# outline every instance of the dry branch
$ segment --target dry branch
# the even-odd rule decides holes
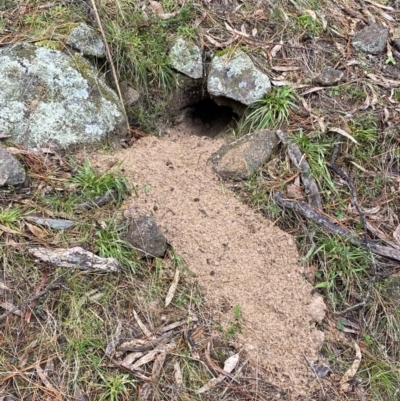
[[[384,256],[395,260],[400,261],[400,250],[391,247],[380,245],[370,240],[366,239],[362,240],[353,235],[351,232],[338,225],[306,203],[299,201],[293,201],[285,199],[281,193],[277,192],[274,196],[274,199],[281,207],[294,210],[299,213],[304,217],[315,222],[332,233],[347,238],[355,245],[363,247],[378,255]]]

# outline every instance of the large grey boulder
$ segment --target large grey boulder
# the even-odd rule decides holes
[[[14,141],[28,147],[52,146],[62,148],[72,145],[97,143],[107,138],[109,134],[116,133],[124,135],[126,131],[125,117],[123,109],[115,92],[107,86],[103,76],[98,72],[79,53],[71,57],[59,51],[23,44],[0,48],[0,131],[11,135]]]
[[[128,223],[127,231],[125,235],[126,240],[136,248],[140,256],[145,257],[163,257],[167,248],[167,241],[163,234],[159,230],[153,218],[148,216],[139,216],[141,217],[129,218]]]
[[[23,167],[15,157],[9,152],[5,149],[0,149],[0,186],[11,185],[18,185],[24,183],[26,176],[25,171]]]
[[[250,57],[241,51],[237,51],[233,54],[226,54],[219,57],[215,56],[212,60],[207,82],[207,89],[210,94],[214,96],[222,96],[230,98],[240,102],[248,106],[255,101],[260,99],[271,90],[271,83],[269,77],[258,70],[254,65]]]
[[[279,138],[274,131],[264,129],[253,132],[246,135],[236,141],[224,146],[211,156],[211,160],[213,164],[213,169],[222,179],[244,180],[248,179],[257,169],[270,159],[279,142]]]
[[[178,38],[175,42],[170,51],[169,56],[169,63],[173,68],[182,73],[192,78],[198,79],[203,77],[203,65],[201,53],[200,48],[196,45],[182,38]]]
[[[72,29],[66,42],[68,45],[80,51],[84,55],[89,56],[93,56],[103,58],[106,56],[105,46],[100,35],[92,28],[87,25],[83,23]]]
[[[388,28],[378,24],[371,24],[356,33],[353,38],[352,43],[354,48],[358,51],[369,53],[375,55],[383,53],[385,50],[388,37]]]

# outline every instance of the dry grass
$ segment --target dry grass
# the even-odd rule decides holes
[[[228,2],[226,6],[197,0],[187,3],[186,11],[168,22],[158,20],[146,8],[147,21],[135,1],[102,1],[99,10],[120,79],[130,78],[146,94],[142,108],[132,116],[134,124],[150,129],[147,121],[159,120],[168,89],[174,82],[166,61],[166,49],[174,35],[181,34],[199,41],[217,53],[229,41],[229,51],[239,48],[246,51],[273,81],[291,82],[301,100],[299,109],[292,110],[284,129],[291,132],[307,158],[319,182],[325,213],[355,233],[363,235],[359,217],[349,206],[351,198],[344,182],[327,168],[334,149],[340,143],[336,164],[352,177],[360,205],[367,211],[368,237],[383,242],[392,241],[398,223],[399,195],[399,132],[383,133],[385,126],[399,123],[397,84],[399,76],[390,53],[372,57],[355,53],[351,46],[349,33],[360,28],[366,20],[366,10],[378,22],[394,27],[399,23],[398,2],[365,2],[367,9],[362,10],[356,1],[337,2],[308,0]],[[118,322],[122,323],[121,339],[144,338],[132,314],[134,308],[153,335],[170,322],[184,320],[185,324],[171,333],[178,348],[167,357],[158,382],[152,385],[151,399],[200,399],[195,391],[212,376],[203,363],[196,360],[183,334],[191,330],[202,354],[213,335],[213,325],[206,313],[197,289],[189,279],[181,283],[172,306],[163,309],[163,302],[174,273],[173,258],[147,263],[140,262],[129,249],[114,247],[126,255],[124,271],[117,275],[98,276],[50,268],[32,261],[24,252],[28,245],[68,246],[75,242],[93,250],[98,246],[96,235],[106,221],[106,232],[115,228],[116,217],[112,208],[106,207],[91,215],[77,216],[72,211],[79,197],[68,184],[73,171],[65,161],[61,164],[54,159],[51,164],[32,154],[20,155],[31,174],[32,188],[15,191],[2,190],[0,197],[4,224],[18,233],[1,232],[2,281],[8,288],[0,289],[3,300],[19,307],[21,315],[11,314],[1,319],[0,394],[11,394],[24,399],[83,399],[79,392],[88,394],[91,399],[127,399],[144,391],[143,381],[106,359],[105,348],[115,336]],[[372,267],[370,255],[322,232],[290,212],[283,212],[271,201],[271,192],[281,187],[287,192],[296,173],[282,152],[243,187],[234,188],[263,213],[296,236],[311,280],[326,298],[331,309],[322,328],[327,334],[326,355],[332,371],[330,378],[321,379],[327,399],[351,399],[398,400],[400,376],[399,356],[400,308],[398,291],[393,278],[399,271],[398,263],[384,258],[375,260],[376,273]],[[62,2],[51,5],[45,0],[15,1],[3,0],[0,4],[1,45],[27,41],[63,48],[70,26],[83,20],[94,21],[83,2]],[[230,384],[201,399],[274,399],[275,394],[249,364],[242,372],[241,386]],[[33,211],[78,221],[69,233],[56,233],[46,229],[30,230],[23,217]],[[352,393],[339,393],[337,381],[355,358],[351,341],[357,341],[361,348],[363,359]],[[346,82],[331,87],[315,89],[311,78],[327,65],[340,68],[346,72]],[[220,364],[231,352],[222,333],[222,343],[213,342],[213,359]],[[341,127],[359,141],[360,147],[330,132],[328,127]],[[24,305],[25,300],[56,282],[59,287]],[[365,307],[340,315],[333,314],[361,301],[366,300]],[[179,12],[181,3],[164,0],[165,12]],[[182,372],[183,386],[177,385],[175,367],[178,363]],[[151,375],[152,367],[149,363],[140,374]],[[117,363],[125,355],[116,353]],[[275,53],[270,53],[277,45],[282,47]],[[385,19],[384,12],[395,20]],[[51,190],[42,196],[45,187]]]

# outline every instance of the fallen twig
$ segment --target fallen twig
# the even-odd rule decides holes
[[[297,144],[290,142],[287,134],[279,130],[276,133],[280,139],[287,147],[289,157],[293,164],[298,168],[301,173],[301,179],[304,185],[305,191],[308,197],[308,200],[311,205],[317,209],[322,210],[322,201],[319,194],[319,190],[316,182],[312,175],[311,169],[303,154]]]
[[[373,241],[366,239],[362,240],[353,235],[350,231],[341,227],[319,212],[306,203],[305,202],[288,200],[283,197],[282,193],[276,192],[273,197],[277,204],[285,208],[294,210],[303,216],[315,222],[329,231],[337,235],[347,238],[355,245],[370,249],[373,253],[390,258],[395,260],[400,261],[400,250],[390,247],[377,244]]]
[[[17,306],[15,306],[2,315],[0,315],[0,320],[3,320],[8,316],[18,310],[20,310],[25,306],[30,304],[34,301],[40,298],[49,292],[54,290],[58,290],[63,286],[59,283],[53,283],[48,286],[43,290],[39,292],[33,296],[26,299],[24,302]]]

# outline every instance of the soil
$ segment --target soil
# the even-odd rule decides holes
[[[235,346],[242,350],[243,358],[248,357],[267,372],[267,379],[271,384],[288,391],[292,398],[311,394],[316,384],[306,361],[317,362],[324,335],[315,328],[311,315],[310,307],[312,303],[323,309],[323,302],[316,302],[312,287],[304,278],[294,239],[244,204],[229,191],[213,172],[209,157],[225,143],[226,138],[212,139],[189,134],[193,131],[193,126],[187,122],[168,130],[163,138],[145,137],[135,142],[131,148],[119,151],[112,156],[94,155],[94,165],[102,167],[113,164],[116,159],[123,161],[123,173],[136,184],[139,195],[131,197],[124,205],[124,214],[139,212],[153,216],[160,229],[191,271],[195,273],[199,283],[204,289],[205,299],[215,319],[226,329],[234,319],[234,306],[241,305],[243,323],[242,332],[235,339]],[[200,132],[204,134],[204,127],[199,127]]]

